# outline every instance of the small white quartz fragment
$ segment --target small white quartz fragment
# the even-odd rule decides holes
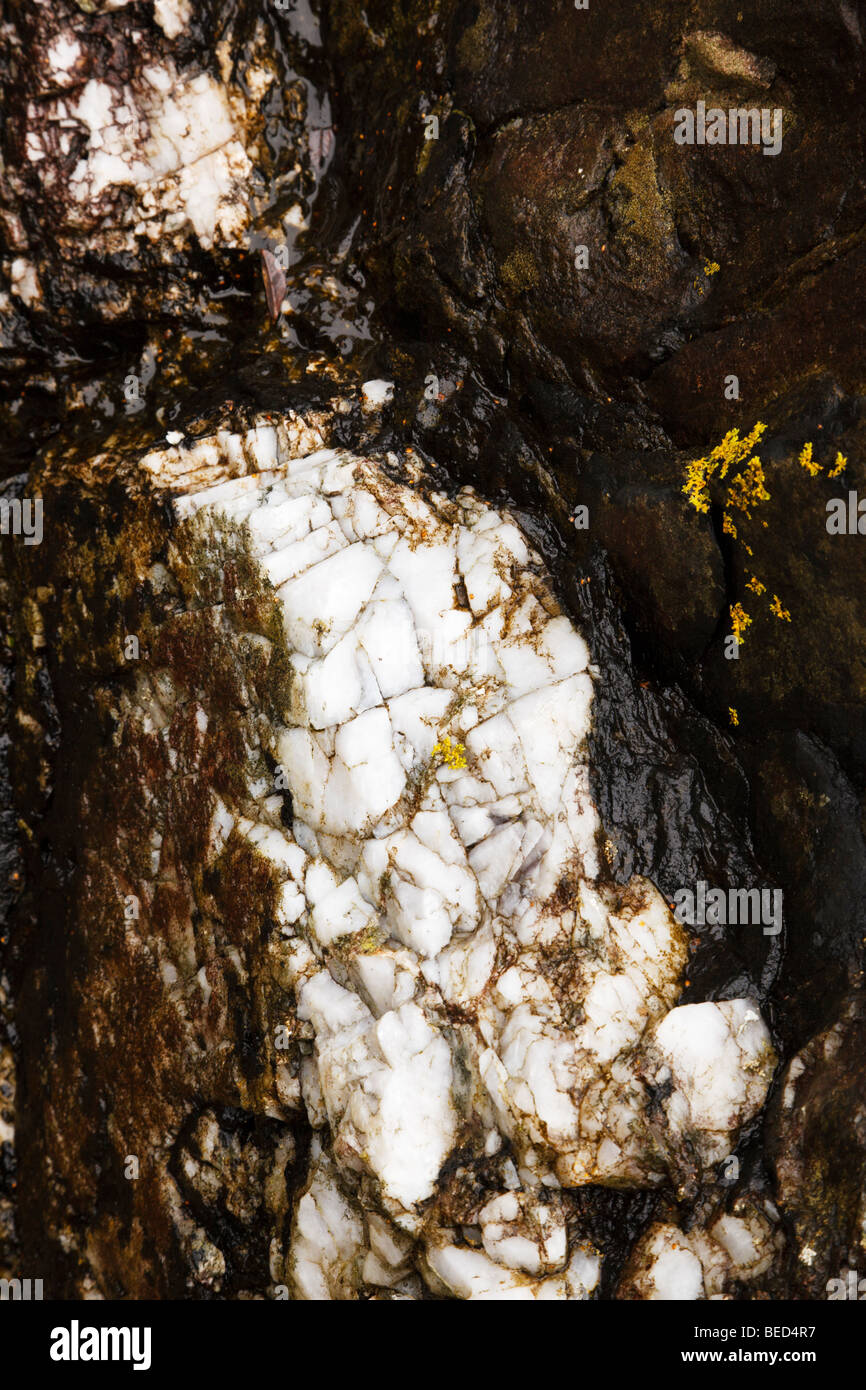
[[[362,401],[365,407],[372,409],[377,409],[392,399],[394,388],[393,383],[382,379],[375,379],[364,383],[362,389]]]
[[[320,1082],[336,1148],[348,1166],[374,1173],[397,1212],[409,1214],[417,1203],[431,1197],[438,1172],[450,1148],[457,1124],[452,1097],[452,1060],[445,1039],[431,1027],[415,1003],[407,1003],[377,1019],[357,996],[338,986],[327,972],[321,971],[300,990],[299,1017],[312,1020],[316,1034]]]
[[[11,263],[10,278],[12,291],[28,306],[41,299],[41,290],[36,273],[35,268],[31,262],[22,257],[18,257]]]
[[[564,1212],[556,1203],[541,1203],[534,1194],[509,1192],[490,1200],[480,1212],[479,1220],[485,1252],[497,1263],[534,1275],[548,1274],[565,1268],[568,1252],[566,1226]]]
[[[188,25],[191,18],[191,0],[154,0],[154,17],[168,38],[174,40]]]
[[[360,1264],[364,1250],[364,1229],[361,1214],[342,1192],[333,1165],[323,1154],[315,1159],[309,1184],[298,1203],[293,1229],[289,1264],[295,1297],[308,1301],[342,1300],[356,1298],[360,1281]]]
[[[124,187],[130,189],[130,207],[126,215],[127,225],[155,240],[189,222],[202,247],[209,248],[216,242],[237,246],[250,219],[243,187],[252,167],[235,125],[227,91],[210,73],[179,74],[170,60],[163,66],[144,67],[135,86],[116,87],[94,76],[87,81],[70,113],[87,134],[87,143],[69,178],[69,190],[82,209],[98,207],[102,194]],[[191,15],[188,0],[157,0],[156,17],[170,38],[179,34]],[[66,50],[57,54],[57,63],[72,57]]]
[[[707,1166],[719,1161],[728,1151],[728,1139],[734,1127],[752,1118],[759,1111],[767,1092],[776,1061],[766,1026],[754,1004],[745,998],[714,1003],[708,1002],[673,1009],[656,1029],[655,1044],[664,1066],[674,1085],[664,1104],[672,1134],[687,1135],[696,1143]]]
[[[427,1265],[437,1283],[457,1298],[476,1301],[525,1301],[570,1300],[587,1298],[597,1285],[600,1272],[600,1260],[594,1252],[577,1247],[570,1263],[562,1274],[536,1279],[496,1262],[483,1253],[465,1246],[445,1245],[428,1248],[426,1259]]]

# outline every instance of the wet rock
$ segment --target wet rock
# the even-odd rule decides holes
[[[363,18],[337,2],[327,8],[336,53],[367,52],[362,95],[350,72],[341,98],[366,138],[346,155],[361,174],[368,207],[359,232],[371,265],[395,274],[398,305],[439,305],[445,323],[495,363],[507,343],[509,369],[572,382],[596,396],[645,392],[680,441],[692,422],[705,431],[730,418],[719,357],[741,366],[752,410],[808,372],[846,362],[855,381],[858,348],[829,330],[826,304],[831,285],[857,287],[854,260],[832,269],[840,254],[855,253],[863,207],[856,106],[862,99],[863,46],[836,5],[823,4],[793,25],[784,5],[744,7],[731,33],[718,32],[710,6],[685,13],[521,5],[476,14],[455,2],[425,18],[387,4]],[[743,146],[686,147],[673,141],[675,110],[700,98],[709,104],[770,107],[784,111],[783,152],[775,159]],[[475,289],[454,273],[455,253],[468,234],[477,268]],[[424,150],[426,114],[439,117],[438,150]],[[485,335],[472,299],[483,290],[492,327]],[[574,251],[585,244],[589,265],[577,270]],[[854,104],[842,111],[836,99],[841,89]]]
[[[831,1026],[838,1018],[838,1004],[863,969],[866,932],[866,844],[863,839],[860,800],[831,753],[816,740],[801,733],[773,738],[752,756],[756,843],[770,871],[784,888],[786,933],[784,964],[779,979],[779,1027],[798,1047],[816,1030]]]
[[[779,1205],[794,1231],[789,1284],[797,1298],[849,1297],[849,1271],[862,1270],[866,1252],[864,1217],[866,1211],[866,1078],[864,1074],[864,1003],[861,985],[851,993],[836,1023],[814,1036],[790,1063],[782,1077],[773,1107],[769,1151],[775,1168]]]
[[[86,0],[19,13],[2,32],[9,95],[0,195],[9,487],[43,489],[53,540],[40,554],[4,553],[12,596],[10,781],[16,809],[3,826],[3,869],[15,878],[0,1043],[29,1103],[0,1121],[15,1128],[16,1160],[4,1151],[0,1261],[10,1263],[11,1191],[24,1191],[16,1232],[60,1294],[371,1299],[644,1297],[824,1296],[827,1281],[863,1259],[858,1086],[860,1000],[863,743],[858,543],[826,530],[826,502],[860,486],[862,360],[855,322],[861,289],[863,37],[850,5],[749,3],[723,21],[713,7],[531,4],[324,4],[324,31],[340,82],[337,146],[313,12],[269,8]],[[482,951],[470,951],[460,902],[428,902],[396,826],[359,811],[408,771],[387,752],[329,799],[295,754],[343,762],[343,729],[374,714],[365,641],[333,682],[322,673],[352,585],[309,593],[268,531],[285,479],[248,480],[272,469],[275,438],[281,465],[327,447],[378,460],[375,488],[401,492],[414,525],[474,532],[489,508],[521,537],[548,622],[578,620],[591,652],[592,724],[569,734],[596,829],[540,914],[555,939],[509,956],[520,892],[477,896]],[[689,469],[735,425],[746,435],[760,418],[767,498],[730,531],[720,478],[699,513],[682,493]],[[785,933],[768,938],[751,922],[685,933],[665,903],[700,877],[731,887],[774,880],[785,892]],[[499,799],[459,806],[472,878],[490,889],[518,827],[527,884],[550,823]],[[782,110],[783,150],[676,144],[676,110],[698,102]],[[423,1184],[375,1132],[375,1107],[451,1067],[462,1085],[432,1087],[422,1119],[429,1150]],[[582,1057],[594,1106],[617,1135],[552,1125],[544,1055]],[[324,567],[361,542],[322,476],[310,495],[329,509],[309,544]],[[786,1252],[767,1198],[762,1103],[781,1054],[769,1154],[796,1250]],[[475,568],[500,595],[527,562],[493,548]],[[364,877],[346,817],[359,813],[368,859],[384,845],[396,862]],[[435,731],[443,764],[481,736],[457,724]],[[627,1024],[640,1035],[629,1057],[588,1058]],[[478,1037],[504,1068],[496,1098],[483,1086]],[[595,904],[602,945],[562,930]],[[447,610],[479,622],[463,571]],[[377,296],[395,340],[378,351],[369,324]],[[752,619],[734,660],[726,645],[736,604]],[[629,978],[643,1002],[598,1017]],[[725,1157],[744,1167],[724,1201],[715,1188]],[[631,936],[649,920],[655,960],[638,960]],[[420,641],[426,688],[449,686]],[[205,107],[221,136],[214,150],[199,145]],[[272,580],[292,589],[290,635]],[[124,394],[131,371],[145,404]]]
[[[190,313],[207,281],[207,266],[187,284],[176,272],[200,253],[212,253],[223,275],[236,267],[255,216],[252,193],[257,180],[285,191],[291,183],[296,200],[308,194],[314,179],[304,141],[296,140],[294,161],[284,144],[278,153],[273,136],[278,122],[303,126],[305,83],[281,91],[285,70],[272,8],[266,8],[256,20],[240,11],[227,28],[207,8],[199,15],[187,4],[160,0],[157,5],[135,4],[120,19],[116,6],[36,6],[4,34],[10,85],[4,156],[3,218],[13,258],[6,266],[14,302],[38,320],[73,329],[79,320],[118,322],[142,315],[152,318]]]
[[[862,346],[838,328],[848,313],[860,314],[864,273],[863,250],[858,237],[845,228],[838,234],[815,231],[816,246],[804,244],[800,260],[762,288],[753,285],[754,311],[710,326],[707,332],[682,346],[682,350],[658,367],[647,387],[647,397],[679,444],[690,438],[714,439],[738,424],[744,431],[796,389],[804,390],[823,374],[836,378],[847,395],[859,395],[863,378]],[[741,393],[738,399],[728,400],[725,395],[725,377],[730,373],[737,375]],[[823,153],[823,145],[814,154],[817,162]]]
[[[682,99],[691,97],[696,86],[718,85],[720,80],[730,83],[735,90],[760,92],[771,87],[777,72],[776,64],[770,59],[762,59],[740,47],[726,34],[713,30],[698,30],[685,34],[682,41],[682,54],[677,77],[665,92],[669,99]]]
[[[586,763],[592,690],[605,680],[553,595],[543,561],[512,518],[464,490],[451,497],[430,487],[419,462],[306,447],[322,438],[290,416],[153,450],[128,464],[117,525],[107,528],[102,501],[67,472],[45,472],[53,573],[29,619],[35,661],[46,662],[77,727],[55,820],[30,809],[25,833],[35,846],[51,837],[50,868],[66,926],[46,943],[47,919],[23,914],[13,948],[23,1075],[56,1100],[24,1124],[19,1151],[28,1194],[20,1226],[64,1290],[142,1295],[344,1297],[579,1298],[597,1288],[603,1257],[556,1194],[582,1185],[673,1186],[688,1200],[758,1116],[777,1060],[753,987],[679,1007],[687,934],[646,878],[612,879]],[[390,384],[368,382],[363,400],[382,409]],[[34,1204],[50,1159],[52,1192]],[[39,709],[23,683],[24,711]]]
[[[833,534],[827,529],[834,498],[844,499],[846,519],[850,492],[863,491],[862,454],[864,431],[861,400],[848,398],[827,382],[792,404],[789,423],[756,451],[764,463],[766,500],[755,506],[751,516],[738,515],[736,541],[720,538],[726,561],[729,605],[739,603],[750,618],[736,661],[725,658],[722,640],[713,647],[707,663],[707,686],[721,710],[734,705],[745,727],[756,725],[771,708],[774,722],[782,728],[807,724],[838,755],[847,771],[861,780],[864,768],[862,608],[856,597],[866,582],[863,550],[854,534]],[[809,449],[808,468],[800,459],[806,445]]]
[[[477,14],[455,3],[428,20],[386,4],[364,21],[336,3],[328,8],[336,53],[359,43],[370,53],[362,97],[350,75],[341,99],[363,139],[344,151],[352,177],[363,178],[366,208],[357,232],[356,250],[393,296],[395,326],[416,336],[417,326],[463,345],[492,388],[522,412],[528,399],[538,411],[553,492],[574,495],[586,448],[607,455],[635,439],[633,455],[596,465],[615,491],[621,520],[602,507],[591,523],[614,562],[631,626],[661,642],[690,695],[715,719],[790,722],[800,708],[846,763],[862,770],[858,620],[841,590],[853,559],[823,533],[830,453],[822,482],[811,489],[795,458],[818,423],[851,464],[844,483],[855,489],[862,443],[855,419],[863,374],[860,341],[840,328],[858,303],[864,190],[860,169],[863,38],[847,11],[825,3],[792,23],[785,6],[744,6],[728,30],[708,8],[641,15],[544,5]],[[721,511],[709,517],[713,529],[676,535],[675,496],[645,495],[661,447],[684,466],[735,427],[747,434],[758,420],[770,421],[769,457],[778,461],[770,508],[742,529],[746,544],[767,562],[769,580],[723,537]],[[782,151],[768,158],[758,146],[677,144],[676,110],[698,102],[783,112]],[[792,615],[789,628],[762,609],[737,662],[725,658],[726,610],[746,600],[753,573]],[[571,399],[573,449],[560,439],[562,406],[549,406],[554,392]],[[439,138],[425,140],[426,116],[436,114]],[[842,624],[844,638],[827,651],[826,633]],[[628,34],[631,58],[623,61],[619,46]],[[826,401],[826,381],[834,381],[835,403]]]
[[[257,301],[263,302],[259,251],[270,250],[285,268],[298,258],[294,243],[309,221],[321,177],[332,156],[330,115],[323,91],[320,35],[311,14],[241,3],[226,17],[217,6],[162,1],[109,6],[61,4],[31,6],[0,32],[0,54],[7,96],[0,182],[0,223],[4,231],[0,307],[3,358],[8,375],[2,408],[11,440],[25,468],[58,419],[79,416],[89,432],[109,422],[138,426],[161,410],[156,429],[192,383],[205,383],[213,367],[248,329]]]
[[[582,467],[574,483],[575,526],[585,520],[586,532],[578,531],[573,545],[577,554],[601,547],[621,588],[627,593],[636,631],[660,647],[661,663],[669,673],[691,672],[702,659],[716,633],[725,598],[723,561],[713,532],[707,520],[683,509],[681,471],[670,456],[645,455],[642,480],[631,482],[633,458],[594,456]],[[587,507],[585,517],[577,509]]]
[[[0,1277],[12,1278],[17,1276],[17,1242],[15,1224],[16,1171],[15,1148],[15,1108],[16,1080],[14,1050],[7,1035],[10,1002],[8,984],[4,976],[0,981],[0,1026],[2,1030],[0,1049]]]

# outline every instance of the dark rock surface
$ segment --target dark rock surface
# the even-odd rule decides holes
[[[796,1056],[782,1077],[776,1104],[771,1114],[769,1149],[775,1172],[779,1203],[794,1228],[787,1285],[790,1297],[816,1299],[835,1292],[830,1281],[847,1280],[848,1273],[862,1267],[866,1249],[864,1214],[866,1199],[866,1167],[864,1159],[866,1117],[864,1063],[864,1007],[862,983],[837,1009],[837,1023],[814,1037]]]
[[[650,620],[653,641],[718,719],[732,705],[751,719],[812,724],[849,766],[863,773],[862,634],[863,549],[853,540],[826,536],[827,498],[866,485],[862,475],[863,336],[850,328],[862,319],[860,259],[866,209],[863,151],[864,41],[857,12],[826,0],[793,20],[785,4],[666,6],[663,13],[622,4],[579,11],[554,3],[481,6],[454,2],[429,13],[419,7],[330,5],[326,32],[346,72],[340,98],[353,133],[341,145],[341,174],[364,202],[356,247],[389,296],[384,306],[399,329],[423,327],[435,372],[438,337],[460,344],[512,406],[537,412],[554,454],[550,469],[564,495],[590,504],[591,538],[611,552],[638,622]],[[674,507],[684,464],[738,426],[745,435],[758,420],[766,421],[769,505],[743,532],[761,579],[792,613],[791,629],[762,614],[736,664],[722,661],[719,642],[729,603],[747,602],[742,547],[734,554],[713,514],[715,539]],[[785,113],[782,150],[768,159],[757,146],[683,146],[673,140],[674,112],[701,99],[710,105],[780,109]],[[827,471],[838,451],[850,459],[841,485],[811,478],[795,461],[807,439]],[[427,113],[439,114],[439,139],[424,141]],[[660,446],[670,505],[657,493]],[[739,399],[725,398],[727,374],[739,377]],[[575,269],[575,247],[588,248],[588,269]]]

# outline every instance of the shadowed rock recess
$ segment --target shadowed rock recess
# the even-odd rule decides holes
[[[368,1300],[819,1299],[866,1260],[866,1102],[863,953],[866,936],[866,514],[863,300],[865,25],[849,3],[603,3],[307,0],[59,0],[12,8],[0,30],[6,112],[0,136],[2,702],[0,874],[0,1278],[38,1274],[52,1298]],[[679,112],[778,111],[778,145],[678,142]]]

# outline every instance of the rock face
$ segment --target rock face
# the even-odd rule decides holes
[[[861,986],[848,998],[836,1025],[813,1038],[792,1060],[782,1078],[773,1113],[771,1147],[780,1202],[794,1222],[791,1283],[800,1298],[848,1297],[844,1288],[850,1272],[861,1268],[866,1250],[866,1169],[864,1165],[864,1133],[866,1110],[863,1065],[864,1004]]]
[[[5,1039],[0,1055],[0,1159],[2,1163],[2,1182],[0,1200],[0,1277],[15,1278],[16,1258],[16,1242],[14,1197],[15,1193],[15,1065],[13,1048]],[[9,998],[5,987],[0,1002],[3,1008],[5,1033],[5,1018],[9,1012]]]
[[[176,275],[179,262],[204,252],[224,275],[237,268],[237,252],[248,249],[250,231],[260,205],[291,185],[296,195],[295,227],[304,220],[298,200],[309,194],[314,176],[308,159],[278,160],[272,142],[278,121],[303,129],[307,86],[299,77],[283,86],[285,67],[273,26],[274,12],[239,6],[230,22],[220,21],[216,6],[192,6],[184,0],[159,0],[154,4],[78,4],[66,0],[58,6],[35,5],[22,15],[20,27],[3,33],[11,81],[5,137],[2,218],[8,241],[6,313],[28,316],[32,330],[50,321],[72,335],[81,322],[120,323],[139,316],[153,319],[191,314],[208,278],[200,273],[185,283]],[[293,150],[307,153],[296,131]]]
[[[0,32],[6,110],[0,140],[3,513],[0,887],[0,1277],[38,1268],[52,1297],[369,1299],[821,1298],[863,1262],[864,669],[863,400],[862,286],[864,30],[853,5],[824,0],[793,16],[782,1],[573,7],[556,0],[190,5],[181,0],[65,0],[19,8]],[[673,911],[701,881],[725,899],[761,883],[785,905],[773,921]],[[682,113],[767,111],[748,141],[681,142]],[[41,500],[39,543],[5,522],[31,498]]]
[[[139,1297],[199,1291],[262,1293],[265,1278],[299,1298],[381,1296],[583,1298],[597,1286],[602,1256],[580,1232],[567,1237],[565,1193],[582,1186],[695,1188],[736,1145],[739,1132],[761,1109],[776,1062],[766,1025],[748,998],[679,1006],[687,935],[654,885],[639,876],[619,887],[608,872],[586,763],[594,683],[605,679],[555,597],[541,557],[512,518],[464,489],[452,498],[431,490],[418,466],[324,449],[295,459],[282,421],[144,454],[137,474],[173,502],[168,533],[155,526],[150,499],[77,583],[78,636],[93,652],[93,669],[78,676],[103,752],[100,766],[82,772],[73,820],[86,851],[67,920],[91,925],[21,987],[26,1056],[49,1054],[50,1129],[23,1142],[25,1168],[51,1154],[55,1195],[43,1219],[42,1250],[61,1246],[72,1288]],[[85,1214],[110,1183],[116,1197],[94,1230]],[[110,1079],[118,1046],[136,1039],[122,1078]],[[99,592],[125,551],[113,598]],[[99,804],[104,785],[118,787],[110,812]],[[74,994],[53,995],[59,971]]]
[[[547,0],[475,8],[450,0],[435,8],[384,3],[372,10],[335,0],[327,8],[329,38],[348,75],[341,96],[358,138],[343,145],[348,180],[365,190],[357,253],[387,288],[397,330],[425,341],[430,373],[447,376],[440,339],[460,347],[515,410],[540,421],[539,455],[568,504],[587,504],[591,523],[577,545],[609,552],[633,622],[669,671],[721,722],[733,706],[743,727],[763,721],[769,704],[786,725],[812,726],[862,781],[864,768],[862,604],[855,613],[849,596],[864,589],[863,546],[826,534],[826,505],[833,495],[866,491],[863,474],[863,347],[844,326],[862,311],[864,41],[854,8],[825,0],[793,19],[785,3],[745,3],[722,19],[716,5],[591,5],[585,10]],[[766,422],[767,505],[741,525],[738,545],[723,531],[721,498],[699,519],[676,504],[686,465],[736,427],[745,436],[759,420]],[[779,153],[767,158],[759,144],[676,142],[677,112],[709,109],[779,111],[784,133]],[[723,658],[729,607],[740,603],[755,621],[737,663]],[[811,476],[796,461],[805,443],[813,442],[821,476]],[[748,585],[753,575],[767,587],[767,605],[757,605]],[[792,621],[776,621],[767,606],[776,592]],[[835,486],[827,477],[838,452],[849,461]]]
[[[126,429],[130,445],[146,419],[164,430],[178,408],[178,394],[206,386],[241,336],[251,292],[261,280],[261,252],[277,257],[280,268],[297,259],[295,242],[310,221],[321,178],[332,157],[331,121],[317,21],[308,7],[155,0],[121,4],[64,0],[28,6],[0,31],[0,61],[4,68],[5,118],[0,143],[0,225],[3,237],[0,302],[3,362],[8,377],[3,415],[11,448],[2,475],[25,468],[54,428],[91,430],[96,421]]]

